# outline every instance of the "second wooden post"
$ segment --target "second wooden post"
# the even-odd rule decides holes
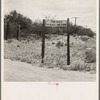
[[[42,58],[41,63],[44,63],[45,49],[45,20],[43,20],[42,29],[42,55],[41,53]]]
[[[17,29],[17,40],[19,40],[20,30],[20,24],[18,24]]]
[[[70,65],[70,40],[69,27],[69,17],[67,20],[67,65]]]
[[[6,41],[8,39],[9,31],[9,21],[8,19],[7,24],[6,35]]]

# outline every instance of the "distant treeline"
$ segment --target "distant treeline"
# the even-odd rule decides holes
[[[15,10],[13,11],[11,11],[8,15],[7,13],[4,17],[4,37],[6,37],[7,31],[7,22],[9,22],[9,31],[8,38],[15,38],[17,33],[16,34],[17,30],[18,27],[17,27],[20,23],[20,37],[26,37],[30,34],[35,34],[39,36],[41,36],[42,32],[42,24],[41,20],[38,20],[40,19],[34,21],[34,22],[29,18],[26,17],[19,13]],[[92,37],[96,34],[89,28],[86,28],[82,26],[73,25],[70,21],[70,24],[69,31],[71,35],[86,35],[90,37]],[[47,33],[45,34],[62,34],[66,33],[66,28],[46,28],[45,32]]]

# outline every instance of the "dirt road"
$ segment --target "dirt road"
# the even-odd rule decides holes
[[[95,81],[96,79],[96,74],[90,74],[89,72],[83,73],[85,72],[71,71],[65,71],[60,69],[54,68],[53,69],[43,68],[37,66],[33,66],[30,64],[25,63],[21,62],[8,60],[4,60],[4,80],[6,81],[21,82],[25,82],[25,81],[29,82],[36,81],[34,82],[47,81],[60,82],[75,81],[73,82],[78,81]]]

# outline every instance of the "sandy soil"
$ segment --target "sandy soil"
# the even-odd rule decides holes
[[[50,69],[46,68],[38,67],[38,65],[34,66],[30,65],[32,64],[23,63],[25,62],[12,61],[7,59],[5,60],[4,61],[4,81],[8,81],[19,82],[17,81],[21,82],[25,82],[25,81],[29,82],[36,81],[34,82],[47,81],[60,82],[75,81],[73,82],[78,81],[95,81],[96,79],[96,74],[90,74],[90,72],[86,72],[85,74],[85,72],[73,71],[65,71],[60,69],[54,68],[52,69],[48,68]]]

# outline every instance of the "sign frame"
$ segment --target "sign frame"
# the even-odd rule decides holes
[[[47,21],[52,21],[52,23],[54,23],[53,25],[53,27],[57,27],[56,25],[58,25],[54,23],[54,21],[57,23],[56,21],[59,21],[59,23],[63,21],[63,22],[66,22],[66,28],[67,28],[67,65],[70,65],[70,34],[69,34],[69,18],[67,18],[67,20],[45,20],[45,19],[43,19],[42,29],[44,30],[42,31],[42,51],[41,51],[41,57],[42,57],[41,63],[44,63],[44,57],[45,57],[45,29],[46,27],[52,27],[52,24],[49,23],[47,26]],[[50,24],[50,25],[49,25]],[[59,26],[58,26],[59,27]],[[61,27],[61,26],[60,26]],[[65,26],[64,27],[65,27]]]

